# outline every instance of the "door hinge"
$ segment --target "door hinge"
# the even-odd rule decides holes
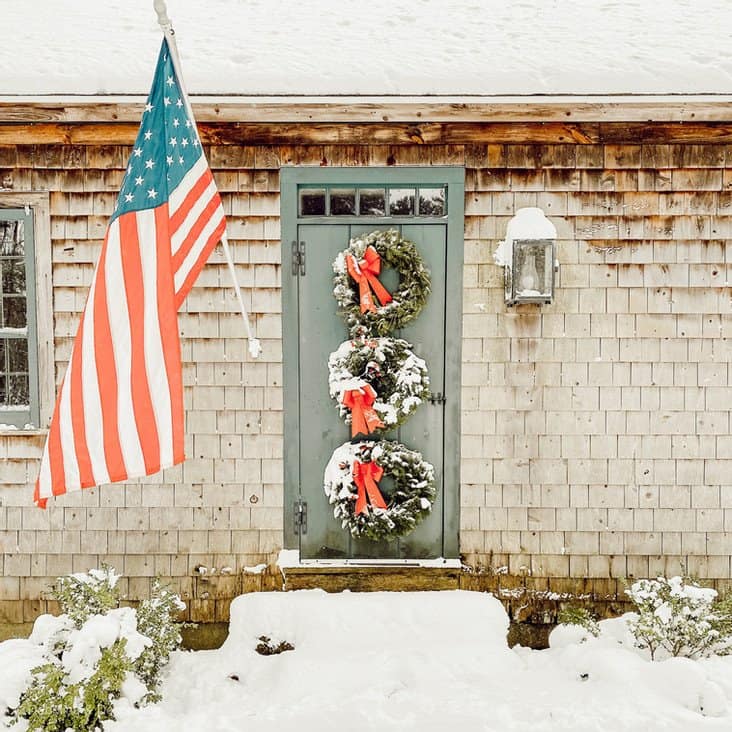
[[[298,535],[303,535],[307,533],[307,502],[300,499],[294,502],[294,532]]]
[[[446,395],[439,393],[432,393],[429,398],[429,402],[433,404],[446,404]]]
[[[305,262],[305,241],[292,241],[291,245],[292,259],[292,272],[293,276],[302,275],[303,277],[306,273]]]

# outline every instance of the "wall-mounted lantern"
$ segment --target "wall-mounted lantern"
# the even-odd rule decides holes
[[[506,237],[493,255],[497,264],[504,266],[505,301],[508,306],[527,303],[547,304],[552,302],[554,287],[554,274],[558,264],[555,260],[556,229],[539,208],[523,208],[518,210],[507,226]]]

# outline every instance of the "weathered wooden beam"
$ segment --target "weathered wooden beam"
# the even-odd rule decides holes
[[[732,142],[732,123],[591,123],[527,122],[425,123],[383,123],[201,123],[200,130],[204,143],[218,145],[453,145],[498,143],[507,144],[559,144],[635,143],[726,144]],[[131,123],[60,123],[25,123],[0,124],[0,145],[132,145],[139,125]]]
[[[560,123],[431,123],[415,125],[400,123],[339,124],[204,123],[199,125],[203,143],[223,145],[270,145],[274,144],[301,145],[319,144],[340,145],[389,144],[395,145],[436,144],[444,145],[474,143],[594,143],[599,141],[597,124],[579,125]],[[19,144],[122,145],[133,143],[138,129],[137,124],[123,123],[43,123],[27,124],[0,124],[0,145]]]
[[[604,143],[624,143],[633,142],[649,144],[673,142],[678,143],[715,143],[726,144],[732,142],[732,123],[710,122],[678,122],[674,123],[605,123],[599,125],[599,140]]]
[[[565,97],[529,98],[522,97],[439,99],[433,97],[396,99],[392,98],[326,98],[298,97],[228,98],[194,97],[192,101],[196,119],[200,122],[292,123],[335,122],[522,122],[530,121],[567,122],[732,121],[731,99],[724,97],[695,98],[609,97],[594,99]],[[139,97],[44,100],[30,98],[26,100],[8,97],[0,101],[0,122],[138,122],[145,100]]]

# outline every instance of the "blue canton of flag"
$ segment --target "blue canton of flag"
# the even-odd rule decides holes
[[[164,39],[160,52],[151,91],[145,106],[141,126],[127,168],[113,216],[118,216],[126,212],[155,207],[168,199],[168,192],[177,186],[203,153],[194,122],[189,118],[167,45]]]

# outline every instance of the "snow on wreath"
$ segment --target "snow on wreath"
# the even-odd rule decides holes
[[[325,469],[324,488],[336,518],[341,520],[342,528],[347,528],[353,537],[381,541],[390,541],[408,534],[430,513],[435,498],[434,469],[420,454],[397,442],[382,440],[343,444],[334,451]],[[392,480],[393,488],[383,493],[378,484],[382,477]]]
[[[333,264],[334,276],[334,295],[350,327],[362,323],[375,334],[382,336],[402,327],[419,315],[425,304],[431,288],[430,275],[414,243],[402,237],[396,229],[377,231],[351,238],[348,248],[338,254]],[[395,292],[389,293],[378,279],[383,261],[386,266],[396,269],[399,275],[399,284]]]
[[[352,339],[341,343],[337,350],[331,353],[328,360],[330,396],[337,401],[340,415],[352,428],[352,435],[381,433],[401,425],[430,394],[429,379],[425,362],[413,353],[411,346],[406,340],[387,337],[369,338],[362,326],[357,326],[352,333]]]

